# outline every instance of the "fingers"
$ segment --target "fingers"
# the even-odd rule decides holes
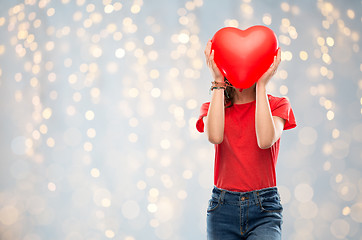
[[[274,56],[273,70],[273,74],[272,72],[273,76],[277,70],[278,66],[279,66],[279,62],[277,56]]]
[[[206,57],[209,58],[210,54],[211,46],[211,41],[210,39],[207,43],[206,47],[204,52]]]
[[[214,60],[214,50],[212,50],[210,56],[210,58],[209,58],[212,63]]]
[[[206,62],[212,73],[215,80],[216,78],[218,79],[222,77],[222,75],[215,62],[214,61],[214,54],[215,56],[214,50],[211,50],[212,42],[213,41],[209,40],[205,48],[205,51],[204,51]]]
[[[204,52],[206,60],[207,65],[210,66],[210,56],[211,44],[211,40],[209,40],[207,44]]]
[[[204,54],[205,53],[206,62],[209,67],[213,69],[215,69],[216,65],[214,61],[214,50],[211,50],[212,41],[210,40],[209,40],[206,46],[205,50]]]
[[[208,57],[207,62],[209,66],[210,67],[214,69],[215,69],[216,65],[214,61],[214,50],[211,50],[211,52],[209,56]]]
[[[276,70],[278,68],[281,61],[281,49],[279,48],[278,47],[278,51],[276,59],[277,63],[276,64]]]
[[[278,66],[281,61],[281,50],[282,49],[278,48],[277,56],[277,60],[278,64]]]
[[[281,48],[279,46],[278,51],[278,55],[277,53],[279,60],[281,56]]]
[[[269,70],[271,73],[271,75],[274,75],[277,70],[278,67],[281,61],[281,52],[280,48],[278,48],[276,56],[274,56],[273,63],[269,69]]]
[[[274,56],[273,62],[269,68],[267,70],[265,74],[271,76],[273,76],[274,75],[277,68],[276,56]]]

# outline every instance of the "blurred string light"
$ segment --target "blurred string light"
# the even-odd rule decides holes
[[[0,239],[125,239],[196,239],[205,237],[205,209],[212,183],[212,148],[195,129],[199,106],[209,98],[204,83],[209,83],[210,74],[206,72],[202,48],[214,32],[205,32],[212,19],[216,25],[245,28],[258,23],[271,27],[276,33],[282,49],[282,63],[275,77],[268,86],[270,93],[290,98],[300,126],[287,144],[293,149],[281,156],[292,161],[281,160],[280,177],[293,173],[292,180],[279,186],[285,208],[284,236],[288,239],[338,239],[355,238],[361,235],[362,211],[361,193],[362,189],[361,164],[362,153],[358,147],[362,141],[362,79],[355,79],[362,71],[362,65],[354,72],[354,59],[360,59],[360,33],[355,26],[362,16],[358,7],[338,7],[335,2],[319,0],[314,3],[298,3],[280,2],[276,4],[277,9],[260,8],[252,0],[243,0],[238,3],[224,3],[237,10],[235,14],[203,0],[183,1],[174,4],[172,20],[166,13],[155,12],[147,1],[137,0],[127,2],[107,0],[92,2],[84,0],[69,1],[27,0],[0,11],[0,83],[2,115],[2,166],[5,170],[0,192]],[[347,128],[341,118],[349,118],[350,111],[344,112],[350,102],[340,100],[339,95],[350,97],[355,93],[344,93],[337,77],[345,76],[349,85],[355,84],[356,96],[351,126]],[[223,17],[220,23],[203,9],[217,7]],[[302,81],[292,80],[300,65],[305,68]],[[298,113],[304,104],[318,112]],[[317,17],[306,19],[312,8]],[[317,180],[316,175],[327,174],[327,184],[322,177]],[[352,65],[347,69],[339,69],[337,64]],[[302,20],[312,25],[299,25]]]

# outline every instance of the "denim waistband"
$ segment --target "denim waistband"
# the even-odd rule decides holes
[[[238,192],[230,191],[218,188],[215,185],[212,191],[212,198],[217,199],[221,203],[231,203],[248,202],[248,204],[254,203],[257,204],[264,199],[271,198],[275,197],[276,198],[280,200],[280,195],[279,195],[277,187],[274,187],[266,188],[258,190],[246,192]]]

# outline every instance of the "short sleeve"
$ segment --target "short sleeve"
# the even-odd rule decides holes
[[[202,105],[200,109],[200,114],[198,119],[196,123],[196,129],[201,133],[205,132],[204,131],[204,126],[203,117],[207,116],[210,103],[209,102],[202,104]]]
[[[274,100],[270,102],[271,108],[272,116],[277,116],[285,120],[286,120],[283,131],[284,130],[286,130],[294,128],[297,126],[296,123],[295,117],[293,111],[289,102],[286,98],[280,98],[272,97]]]

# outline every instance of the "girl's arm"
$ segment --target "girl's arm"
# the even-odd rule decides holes
[[[277,69],[281,59],[280,54],[280,50],[279,48],[277,55],[274,59],[273,65],[264,73],[262,77],[258,80],[256,88],[256,102],[255,123],[257,139],[258,146],[262,149],[266,149],[271,147],[280,137],[284,128],[285,120],[281,118],[276,116],[272,116],[269,103],[268,97],[266,91],[266,86],[271,78],[275,73]]]
[[[210,142],[214,144],[219,144],[223,141],[224,131],[225,116],[224,107],[224,89],[214,89],[212,92],[212,96],[209,107],[208,111],[208,115],[204,119],[206,133]],[[224,78],[214,61],[214,51],[210,52],[211,48],[211,41],[209,40],[205,49],[205,55],[207,64],[211,71],[213,76],[214,81],[219,82],[224,82]]]

